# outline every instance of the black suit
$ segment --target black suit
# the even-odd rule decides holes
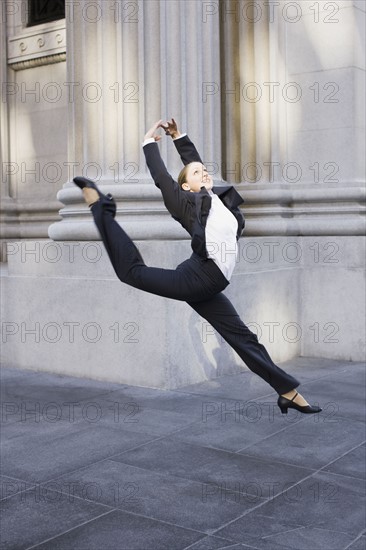
[[[200,192],[196,193],[184,191],[168,172],[160,156],[157,143],[145,144],[144,151],[147,165],[157,187],[161,190],[165,206],[172,216],[176,220],[185,228],[192,237],[191,244],[192,250],[202,257],[207,259],[205,236],[205,229],[211,205],[211,198],[206,188],[202,186]],[[218,195],[222,202],[234,215],[238,222],[237,241],[241,235],[245,225],[244,218],[238,206],[245,202],[232,185],[228,186],[213,187],[212,192]],[[188,137],[188,135],[173,141],[184,165],[194,162],[203,163],[194,145]]]
[[[176,269],[165,269],[146,266],[140,252],[127,234],[114,219],[116,207],[114,201],[104,196],[91,206],[91,211],[112,264],[119,279],[130,286],[161,296],[187,302],[198,314],[208,321],[239,355],[250,369],[266,381],[280,394],[286,393],[301,383],[274,364],[265,348],[243,322],[229,300],[222,292],[228,286],[229,282],[215,262],[207,257],[205,242],[205,228],[211,205],[211,198],[204,186],[199,193],[193,193],[182,190],[179,185],[168,173],[160,155],[157,143],[146,144],[144,150],[148,166],[155,183],[161,189],[165,205],[174,219],[180,222],[192,237],[191,245],[193,250],[191,257],[178,265]],[[241,234],[244,227],[244,218],[238,207],[244,201],[232,186],[211,188],[238,220],[237,240]],[[174,142],[184,164],[201,160],[192,142],[186,136]]]

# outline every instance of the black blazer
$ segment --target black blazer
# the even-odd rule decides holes
[[[184,227],[192,237],[191,246],[194,252],[206,259],[208,258],[206,249],[205,230],[208,216],[211,206],[211,196],[203,185],[199,192],[184,191],[168,172],[162,160],[157,142],[151,142],[143,147],[147,165],[155,184],[161,191],[165,205],[172,217]],[[238,226],[236,238],[239,239],[245,226],[244,217],[238,206],[245,201],[234,188],[234,186],[212,186],[212,192],[218,195],[222,202],[233,214],[237,220]],[[173,141],[184,165],[194,162],[202,162],[198,152],[188,136]]]

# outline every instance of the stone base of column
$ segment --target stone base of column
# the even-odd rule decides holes
[[[51,223],[56,223],[61,219],[57,212],[60,207],[59,201],[41,201],[38,197],[34,201],[22,199],[15,199],[9,196],[1,197],[0,206],[0,224],[1,246],[0,261],[6,261],[6,243],[16,240],[23,239],[36,239],[48,237],[48,229]]]
[[[301,185],[295,188],[287,185],[277,184],[255,185],[241,184],[236,186],[237,191],[245,198],[243,209],[246,219],[245,236],[293,236],[364,235],[366,230],[366,222],[365,189],[364,182],[347,182],[349,183],[326,188],[317,186]],[[103,182],[98,185],[103,193],[112,193],[117,205],[116,219],[133,239],[141,240],[156,239],[160,240],[173,239],[187,239],[187,232],[171,218],[163,203],[160,191],[151,181],[146,180],[133,184],[117,184],[110,182]],[[85,203],[81,191],[74,185],[68,185],[58,192],[57,199],[66,206],[59,211],[61,221],[49,225],[48,236],[55,241],[80,240],[98,240],[99,236],[89,209]],[[222,185],[221,181],[214,184]]]
[[[44,240],[14,242],[9,245],[8,264],[4,266],[1,281],[3,291],[2,310],[2,361],[4,365],[135,385],[171,389],[248,369],[240,359],[211,327],[183,302],[170,300],[131,288],[117,279],[101,242],[73,241],[56,242]],[[265,346],[275,362],[280,363],[298,355],[360,361],[365,357],[364,265],[365,237],[333,237],[265,237],[243,238],[239,241],[239,258],[231,284],[225,291],[244,321]],[[191,254],[190,241],[135,241],[148,265],[173,268]],[[258,383],[270,391],[270,387],[258,378]]]
[[[142,240],[151,239],[166,239],[168,234],[170,239],[187,239],[188,235],[184,229],[171,218],[163,203],[160,190],[150,181],[145,183],[125,184],[118,184],[110,182],[98,183],[98,187],[103,194],[111,193],[117,205],[116,221],[123,223],[123,227],[132,239]],[[65,187],[58,192],[57,198],[66,206],[59,211],[62,220],[49,226],[48,235],[53,241],[89,241],[101,239],[99,235],[89,208],[84,200],[81,190],[73,185]]]

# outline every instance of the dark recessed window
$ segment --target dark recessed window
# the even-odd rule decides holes
[[[28,0],[28,7],[29,13],[28,22],[28,26],[30,26],[53,21],[65,18],[65,0]]]

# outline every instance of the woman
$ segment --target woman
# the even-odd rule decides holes
[[[274,364],[265,348],[243,322],[229,300],[222,292],[228,286],[236,261],[237,243],[245,224],[239,205],[244,201],[232,186],[213,187],[213,181],[194,146],[186,134],[180,134],[173,118],[164,125],[162,120],[155,123],[145,135],[143,147],[147,164],[156,186],[161,190],[164,202],[172,217],[181,223],[191,236],[192,255],[173,270],[146,266],[136,246],[115,220],[116,205],[111,194],[103,195],[93,182],[85,178],[77,177],[73,180],[82,190],[117,276],[122,282],[139,289],[168,298],[185,301],[214,327],[239,355],[250,369],[271,385],[279,395],[277,403],[282,413],[286,413],[289,407],[305,413],[317,413],[323,409],[311,405],[294,389],[301,383]],[[171,136],[185,166],[179,175],[177,183],[169,174],[161,158],[157,142],[162,138],[155,133],[161,127]]]

